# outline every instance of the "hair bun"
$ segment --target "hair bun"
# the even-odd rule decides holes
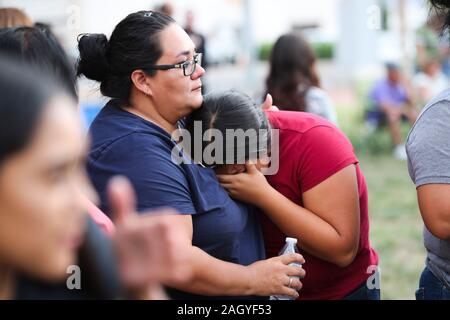
[[[101,82],[105,80],[109,73],[109,64],[106,57],[108,42],[106,35],[102,34],[83,34],[79,36],[78,43],[78,47],[80,55],[77,72],[78,75],[85,75],[89,79],[95,80]]]

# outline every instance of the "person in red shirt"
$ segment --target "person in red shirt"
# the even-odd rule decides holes
[[[308,113],[283,111],[263,111],[247,96],[236,91],[206,95],[202,108],[194,112],[186,124],[191,133],[194,121],[201,121],[203,130],[214,128],[225,134],[228,129],[257,130],[273,128],[278,130],[279,140],[272,142],[272,150],[278,142],[279,168],[276,174],[265,177],[260,171],[264,166],[261,156],[266,151],[270,154],[270,147],[264,151],[264,139],[260,131],[257,151],[247,140],[244,161],[227,162],[216,159],[214,166],[220,182],[234,198],[254,204],[264,213],[261,217],[267,255],[271,257],[278,255],[287,237],[297,237],[300,249],[305,258],[304,268],[306,273],[299,299],[368,299],[379,300],[380,296],[377,254],[370,244],[369,237],[368,194],[366,182],[350,142],[344,134],[334,125],[319,117]],[[228,152],[238,150],[226,148]],[[203,140],[203,150],[207,147]]]

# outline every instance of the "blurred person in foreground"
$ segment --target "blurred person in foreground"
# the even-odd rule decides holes
[[[387,63],[386,68],[387,74],[385,78],[377,82],[369,94],[369,98],[372,108],[371,119],[377,127],[382,121],[387,121],[388,126],[394,148],[394,156],[399,159],[406,160],[406,154],[405,147],[402,140],[401,133],[401,123],[403,119],[407,119],[412,126],[417,117],[417,112],[412,98],[404,81],[403,75],[399,66],[394,63]]]
[[[314,52],[309,43],[298,33],[291,33],[282,36],[277,40],[272,50],[270,60],[270,69],[269,74],[266,80],[266,92],[272,95],[274,104],[282,110],[295,111],[300,111],[312,113],[322,117],[334,124],[338,125],[335,108],[332,101],[328,95],[321,87],[320,79],[317,72],[316,57]]]
[[[37,73],[49,76],[57,81],[75,102],[78,98],[77,96],[76,79],[74,66],[70,64],[62,48],[49,30],[38,27],[19,27],[17,28],[7,28],[0,30],[0,52],[21,61],[27,65],[29,69]],[[96,224],[112,237],[116,229],[112,223],[94,204],[89,198],[86,193],[83,197],[85,209],[90,215],[93,221],[89,220],[88,228],[91,241],[100,242],[104,242],[103,250],[99,243],[98,248],[104,252],[107,251],[108,240],[102,240],[102,235]],[[37,283],[32,279],[28,278],[25,280],[19,281],[20,287],[19,297],[28,298],[35,298],[38,291],[42,292],[42,288],[46,286],[42,283]],[[48,287],[44,294],[39,294],[40,298],[49,297],[55,297],[64,292],[60,290],[48,290],[53,288]],[[97,260],[89,257],[89,255],[102,255],[102,253],[90,248],[92,252],[82,255],[91,260]],[[109,259],[104,255],[98,259],[98,261]],[[67,298],[73,296],[68,293]],[[106,269],[108,265],[104,265]]]
[[[450,142],[450,90],[446,90],[434,98],[425,106],[411,130],[407,139],[406,146],[408,157],[408,167],[410,176],[417,189],[418,204],[424,224],[424,243],[427,253],[424,270],[421,275],[418,289],[416,293],[416,300],[450,300]],[[446,16],[444,31],[450,27],[450,3],[445,0],[430,0],[431,7]]]
[[[45,75],[32,73],[26,66],[2,57],[0,61],[0,152],[0,299],[24,298],[49,298],[38,289],[36,297],[24,292],[20,281],[23,276],[59,286],[41,289],[54,289],[52,298],[150,298],[150,290],[159,281],[184,281],[186,276],[185,267],[181,268],[183,248],[177,238],[178,229],[170,227],[172,216],[167,216],[152,220],[135,214],[132,189],[126,180],[118,178],[111,183],[109,191],[110,199],[117,221],[116,232],[111,240],[101,235],[94,224],[90,223],[85,212],[84,196],[95,198],[84,169],[84,161],[87,144],[76,110],[75,100]],[[82,278],[91,280],[86,289],[76,292],[62,286],[70,267],[84,260],[85,264],[80,264]],[[164,213],[174,213],[168,210]]]
[[[78,94],[76,77],[75,72],[75,65],[71,63],[63,49],[49,28],[38,26],[33,27],[20,27],[0,29],[0,52],[25,62],[32,69],[39,73],[44,73],[53,78],[78,102]],[[108,233],[113,233],[114,226],[110,219],[105,215],[86,197],[86,206],[89,213],[94,220],[99,225]]]

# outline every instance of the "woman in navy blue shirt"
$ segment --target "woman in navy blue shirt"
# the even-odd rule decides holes
[[[252,208],[245,204],[233,201],[219,184],[212,170],[193,163],[178,163],[171,158],[177,142],[171,136],[182,123],[183,118],[202,105],[201,78],[205,70],[200,66],[201,54],[196,53],[193,42],[180,26],[170,17],[152,11],[142,11],[131,14],[119,23],[108,40],[105,35],[93,34],[83,35],[79,40],[80,59],[77,73],[93,80],[99,81],[102,94],[113,99],[104,107],[91,126],[92,146],[88,161],[88,172],[95,187],[100,194],[103,210],[109,212],[106,202],[106,186],[109,178],[118,174],[128,177],[136,190],[138,210],[169,206],[181,212],[177,221],[185,232],[179,235],[190,243],[189,264],[195,272],[191,282],[184,284],[165,283],[177,289],[172,291],[172,297],[179,298],[266,296],[277,294],[286,294],[297,298],[301,283],[295,276],[304,276],[304,269],[288,265],[293,262],[303,262],[303,257],[296,254],[265,260],[263,242],[259,223]]]

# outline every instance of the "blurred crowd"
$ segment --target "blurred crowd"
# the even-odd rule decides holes
[[[393,153],[396,158],[403,160],[407,159],[406,149],[401,132],[401,122],[406,121],[413,125],[422,109],[431,99],[447,89],[450,84],[450,73],[449,69],[450,61],[450,53],[448,43],[448,32],[442,29],[446,18],[444,13],[432,11],[426,23],[416,31],[416,55],[413,72],[409,72],[402,67],[400,62],[386,62],[386,76],[375,84],[368,95],[369,105],[366,116],[366,121],[372,131],[385,125],[389,129],[394,149]]]

